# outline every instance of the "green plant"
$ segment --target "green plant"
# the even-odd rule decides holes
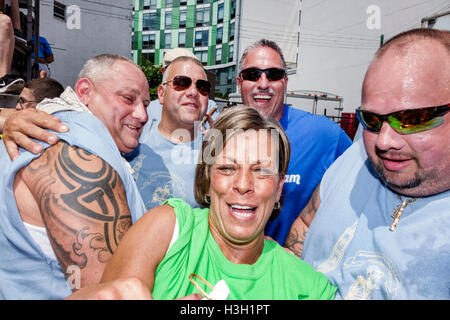
[[[154,100],[158,98],[157,90],[162,80],[162,66],[156,66],[151,63],[145,56],[142,56],[140,66],[146,77],[148,81],[150,90],[149,89],[151,101],[152,100]]]

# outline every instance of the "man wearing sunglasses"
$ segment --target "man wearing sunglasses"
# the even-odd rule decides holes
[[[191,50],[184,48],[173,48],[165,51],[163,61],[163,65],[161,70],[164,75],[164,72],[173,60],[179,57],[184,56],[190,57],[194,59],[198,59]],[[159,102],[159,98],[154,100],[152,100],[147,110],[149,115],[149,120],[154,119],[160,120],[162,113],[162,106]],[[216,106],[215,100],[208,99],[208,112]],[[213,118],[215,119],[218,116],[214,114]],[[145,135],[145,131],[143,134]]]
[[[192,186],[194,179],[195,168],[201,143],[201,137],[197,135],[199,127],[195,125],[200,123],[206,112],[206,107],[214,107],[207,97],[211,89],[203,66],[195,56],[186,49],[176,48],[168,51],[164,57],[163,76],[163,83],[159,86],[158,101],[152,101],[147,109],[148,121],[142,130],[138,147],[128,153],[123,154],[124,158],[130,162],[137,185],[147,209],[151,209],[169,198],[174,197],[182,198],[193,207],[199,206],[195,200]],[[59,123],[54,121],[51,116],[42,113],[27,117],[15,116],[18,125],[11,125],[9,142],[7,148],[12,158],[17,157],[18,151],[15,142],[21,142],[22,147],[32,152],[35,145],[30,139],[24,136],[34,131],[34,137],[46,142],[50,137],[57,138],[50,133],[39,129],[36,125],[60,132]],[[19,135],[24,138],[19,141],[13,139]],[[177,59],[176,67],[169,67]],[[193,77],[190,73],[195,74],[197,78]],[[23,128],[28,128],[26,133]]]
[[[207,80],[206,73],[201,63],[194,56],[179,56],[170,62],[163,74],[162,82],[158,89],[159,102],[162,106],[160,119],[156,116],[149,119],[143,130],[138,148],[125,156],[130,163],[134,171],[134,177],[147,209],[151,209],[171,197],[181,198],[194,207],[199,206],[194,197],[193,186],[195,169],[202,140],[200,129],[200,122],[207,110],[208,102],[208,95],[211,89],[211,85]],[[149,114],[153,113],[150,109]]]
[[[302,258],[327,276],[333,284],[339,287],[338,296],[349,299],[450,299],[450,208],[450,108],[450,32],[430,29],[414,29],[395,36],[379,49],[365,76],[362,93],[362,106],[356,110],[363,127],[363,143],[355,143],[328,170],[307,207],[294,223],[291,233],[298,241],[289,243],[290,248],[300,255],[306,230]]]
[[[244,52],[240,61],[237,82],[244,104],[249,105],[259,110],[263,114],[277,119],[285,130],[291,144],[291,156],[290,163],[283,188],[283,208],[278,218],[268,223],[265,232],[282,245],[285,241],[289,230],[297,215],[305,206],[315,188],[319,183],[325,171],[351,144],[351,140],[337,124],[324,116],[313,115],[307,112],[288,106],[284,102],[288,81],[286,65],[282,51],[276,43],[270,40],[262,39],[249,46]]]

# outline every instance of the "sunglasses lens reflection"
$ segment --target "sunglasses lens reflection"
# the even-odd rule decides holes
[[[173,88],[178,91],[182,91],[185,90],[190,87],[192,83],[192,79],[190,77],[184,76],[175,76],[173,80]],[[209,94],[211,87],[210,83],[208,81],[204,80],[197,80],[196,83],[196,87],[197,89],[200,93],[201,94],[205,96]]]
[[[357,112],[359,118],[364,128],[373,132],[380,132],[383,121],[387,121],[391,127],[395,129],[398,133],[408,134],[420,132],[435,128],[444,122],[442,115],[448,111],[448,105],[444,106],[423,108],[396,112],[386,115],[380,115],[370,112],[358,109]]]
[[[180,91],[187,89],[192,83],[192,82],[191,78],[183,76],[175,76],[173,80],[173,86],[175,90]]]

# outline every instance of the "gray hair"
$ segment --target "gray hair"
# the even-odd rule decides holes
[[[128,62],[134,65],[139,68],[141,68],[131,60],[125,57],[115,54],[100,54],[88,60],[84,65],[82,69],[79,74],[78,79],[87,78],[93,80],[99,79],[101,77],[107,72],[116,61],[123,61]]]
[[[277,44],[276,42],[270,40],[264,39],[260,39],[247,47],[244,51],[242,55],[239,63],[239,67],[238,74],[242,71],[247,55],[252,51],[260,47],[267,47],[272,49],[278,53],[280,57],[280,61],[283,69],[287,72],[287,67],[285,59],[281,49]]]

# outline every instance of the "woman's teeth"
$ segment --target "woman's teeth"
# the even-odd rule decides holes
[[[230,206],[234,214],[235,214],[238,216],[244,217],[248,217],[252,215],[254,212],[255,208],[247,206],[236,205],[232,205]]]

